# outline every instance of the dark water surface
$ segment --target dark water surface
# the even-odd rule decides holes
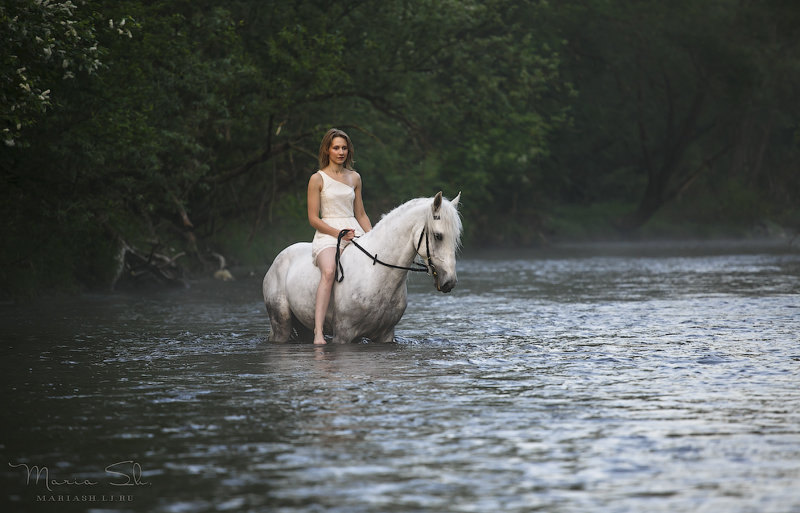
[[[425,276],[411,277],[409,309],[398,328],[399,343],[337,346],[275,345],[266,343],[268,324],[260,296],[260,275],[232,283],[198,282],[190,290],[144,294],[95,295],[0,308],[3,398],[0,456],[3,511],[144,511],[167,512],[240,511],[313,512],[795,512],[800,511],[800,253],[782,244],[584,246],[548,252],[467,254],[459,263],[460,284],[451,295],[437,294]],[[33,470],[28,484],[26,466],[48,467],[49,484]]]

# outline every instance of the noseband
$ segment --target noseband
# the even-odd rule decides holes
[[[395,269],[418,272],[425,272],[434,277],[437,290],[441,290],[440,287],[438,273],[431,256],[427,227],[423,227],[420,237],[415,249],[417,254],[420,254],[421,245],[424,237],[426,248],[427,265],[412,267],[394,265],[384,262],[379,259],[377,254],[371,254],[353,239],[352,244],[372,259],[373,265],[378,264]],[[341,250],[340,247],[342,239],[349,231],[345,229],[340,231],[337,241],[335,260],[335,282],[340,283],[344,280],[344,271],[340,261]]]

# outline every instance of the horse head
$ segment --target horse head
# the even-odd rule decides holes
[[[441,190],[433,199],[417,249],[419,256],[423,258],[429,271],[434,277],[437,290],[448,293],[457,285],[456,254],[460,247],[462,226],[461,219],[457,208],[460,197],[460,193],[452,200],[443,199]],[[423,236],[425,246],[423,247]]]

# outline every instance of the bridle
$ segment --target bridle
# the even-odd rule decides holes
[[[436,289],[441,291],[437,269],[432,260],[428,235],[427,226],[424,226],[415,249],[417,255],[419,255],[422,242],[424,237],[426,248],[426,265],[417,265],[416,267],[400,266],[384,262],[379,259],[377,253],[373,255],[354,240],[350,242],[361,251],[372,259],[373,265],[378,264],[391,268],[396,269],[417,272],[425,272],[434,277]],[[339,232],[337,242],[335,260],[335,282],[340,283],[344,280],[344,271],[340,259],[341,251],[340,247],[342,239],[350,230],[344,229]]]

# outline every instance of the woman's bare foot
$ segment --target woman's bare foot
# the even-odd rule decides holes
[[[316,345],[323,345],[327,343],[325,339],[323,334],[321,333],[318,334],[315,329],[314,336],[314,342],[312,342]]]

